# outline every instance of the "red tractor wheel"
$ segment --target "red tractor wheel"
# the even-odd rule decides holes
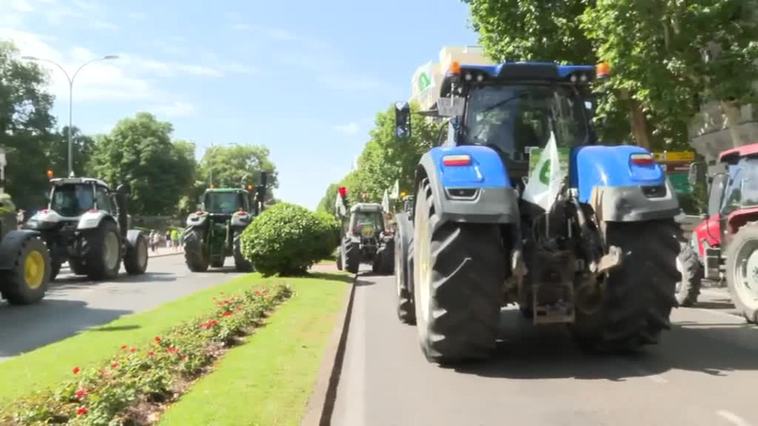
[[[726,252],[726,273],[727,283],[735,306],[745,317],[750,322],[758,322],[758,222],[753,222],[741,228],[729,243]]]

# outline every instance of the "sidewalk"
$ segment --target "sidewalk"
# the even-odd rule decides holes
[[[149,257],[158,257],[183,254],[183,250],[182,246],[177,249],[171,248],[167,248],[165,246],[161,247],[158,247],[155,252],[154,252],[148,248],[148,253]]]

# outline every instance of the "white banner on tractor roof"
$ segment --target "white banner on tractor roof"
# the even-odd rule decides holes
[[[524,190],[523,199],[534,204],[538,205],[548,212],[551,208],[561,187],[562,182],[567,173],[567,170],[562,170],[560,159],[554,132],[551,132],[550,138],[545,148],[540,153],[540,157],[535,168],[531,170],[528,182]]]

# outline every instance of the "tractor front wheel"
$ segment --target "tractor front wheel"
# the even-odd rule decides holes
[[[359,269],[360,263],[360,250],[359,243],[350,241],[349,239],[345,239],[342,244],[343,262],[343,266],[345,270],[351,273],[357,273]]]
[[[413,297],[410,290],[412,270],[409,268],[410,264],[410,252],[412,227],[406,213],[401,213],[396,216],[397,230],[394,241],[395,246],[394,251],[394,272],[398,297],[397,302],[397,314],[400,321],[406,324],[415,324],[415,309],[413,305]]]
[[[587,349],[609,352],[623,352],[636,351],[644,345],[657,343],[661,331],[670,327],[669,316],[672,308],[676,305],[675,288],[680,276],[676,264],[680,249],[681,230],[673,220],[661,220],[632,223],[608,223],[606,238],[608,245],[619,246],[623,253],[621,265],[607,273],[603,298],[599,308],[587,314],[577,309],[577,317],[572,329],[575,338]]]
[[[237,272],[252,272],[254,269],[253,265],[243,254],[241,244],[242,246],[241,236],[242,232],[237,232],[234,236],[234,241],[233,254],[234,258],[235,268]]]
[[[209,262],[207,250],[204,241],[204,233],[202,229],[198,229],[194,228],[186,231],[183,237],[183,244],[184,248],[185,262],[191,272],[206,272],[209,266]]]
[[[420,344],[423,352],[429,361],[440,363],[451,363],[489,357],[495,347],[500,314],[501,287],[505,279],[506,266],[504,262],[507,258],[498,225],[447,222],[434,226],[441,221],[434,208],[433,192],[429,183],[425,180],[418,189],[414,218],[415,222],[413,242],[414,306]]]
[[[684,244],[677,260],[678,269],[681,274],[681,279],[677,282],[676,289],[676,299],[680,307],[689,307],[694,305],[697,301],[701,287],[701,283],[704,273],[702,265],[697,254],[689,244]]]
[[[734,305],[750,323],[758,323],[758,223],[754,222],[742,227],[729,243],[726,252],[726,278],[728,286]]]
[[[2,271],[0,278],[0,288],[4,297],[13,305],[25,305],[37,302],[44,297],[51,274],[51,264],[48,250],[44,242],[38,238],[25,235],[17,231],[11,231],[5,237],[9,241],[5,241],[3,245],[10,244],[14,259],[9,270]]]
[[[124,258],[124,265],[128,274],[133,275],[145,274],[148,262],[148,245],[146,237],[140,231],[129,231],[129,235],[127,237],[127,247],[126,254]]]

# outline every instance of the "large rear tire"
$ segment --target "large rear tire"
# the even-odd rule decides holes
[[[608,223],[606,238],[607,244],[620,247],[623,253],[622,264],[608,273],[605,283],[605,291],[601,306],[594,312],[588,314],[578,310],[576,320],[572,328],[575,337],[585,348],[605,352],[624,352],[637,351],[644,345],[657,343],[661,331],[670,328],[669,316],[672,308],[676,305],[675,288],[680,275],[675,264],[680,250],[681,230],[673,220],[660,220],[631,223]]]
[[[5,243],[11,244],[11,248],[14,258],[10,269],[0,272],[0,288],[4,296],[11,305],[26,305],[38,302],[44,297],[49,282],[51,271],[50,255],[44,242],[38,238],[11,231],[4,238],[12,238]]]
[[[70,258],[68,262],[69,263],[69,267],[72,273],[76,275],[86,275],[87,271],[85,263],[82,259],[76,259]]]
[[[442,223],[434,209],[433,192],[426,179],[419,187],[416,200],[414,239],[414,304],[420,345],[425,356],[430,361],[444,364],[489,357],[495,347],[501,302],[501,285],[505,282],[506,256],[498,226],[489,224]]]
[[[207,248],[204,242],[204,230],[194,228],[186,231],[183,237],[183,244],[184,248],[185,262],[191,272],[206,272],[209,266],[209,262]]]
[[[753,222],[742,227],[729,243],[726,252],[726,275],[727,283],[734,305],[750,323],[758,323],[758,222]]]
[[[348,272],[353,273],[357,273],[359,269],[360,265],[360,250],[358,242],[352,242],[349,240],[343,240],[342,250],[344,254],[344,267]]]
[[[394,264],[396,285],[398,298],[397,301],[397,314],[400,321],[405,324],[415,325],[416,321],[415,316],[415,309],[413,305],[411,289],[409,278],[412,273],[409,269],[409,247],[412,242],[411,237],[412,227],[406,213],[401,213],[396,216],[397,230],[394,241],[395,245],[394,254]]]
[[[100,280],[111,279],[117,277],[120,268],[122,256],[121,239],[116,224],[108,220],[103,220],[97,228],[91,230],[85,235],[86,245],[86,251],[84,255],[86,266],[86,275],[92,280]]]
[[[148,261],[148,244],[147,239],[140,231],[129,231],[130,233],[127,238],[127,247],[126,254],[124,258],[124,264],[126,272],[130,275],[140,275],[146,272]]]
[[[676,298],[679,306],[684,307],[689,307],[694,305],[697,301],[701,288],[701,284],[704,274],[703,267],[697,254],[689,244],[684,244],[677,260],[679,272],[681,273],[681,279],[677,282],[676,289]]]
[[[234,256],[235,270],[238,272],[253,272],[254,268],[252,262],[245,258],[242,251],[241,243],[242,245],[241,237],[242,231],[235,233],[234,237],[233,258]]]

